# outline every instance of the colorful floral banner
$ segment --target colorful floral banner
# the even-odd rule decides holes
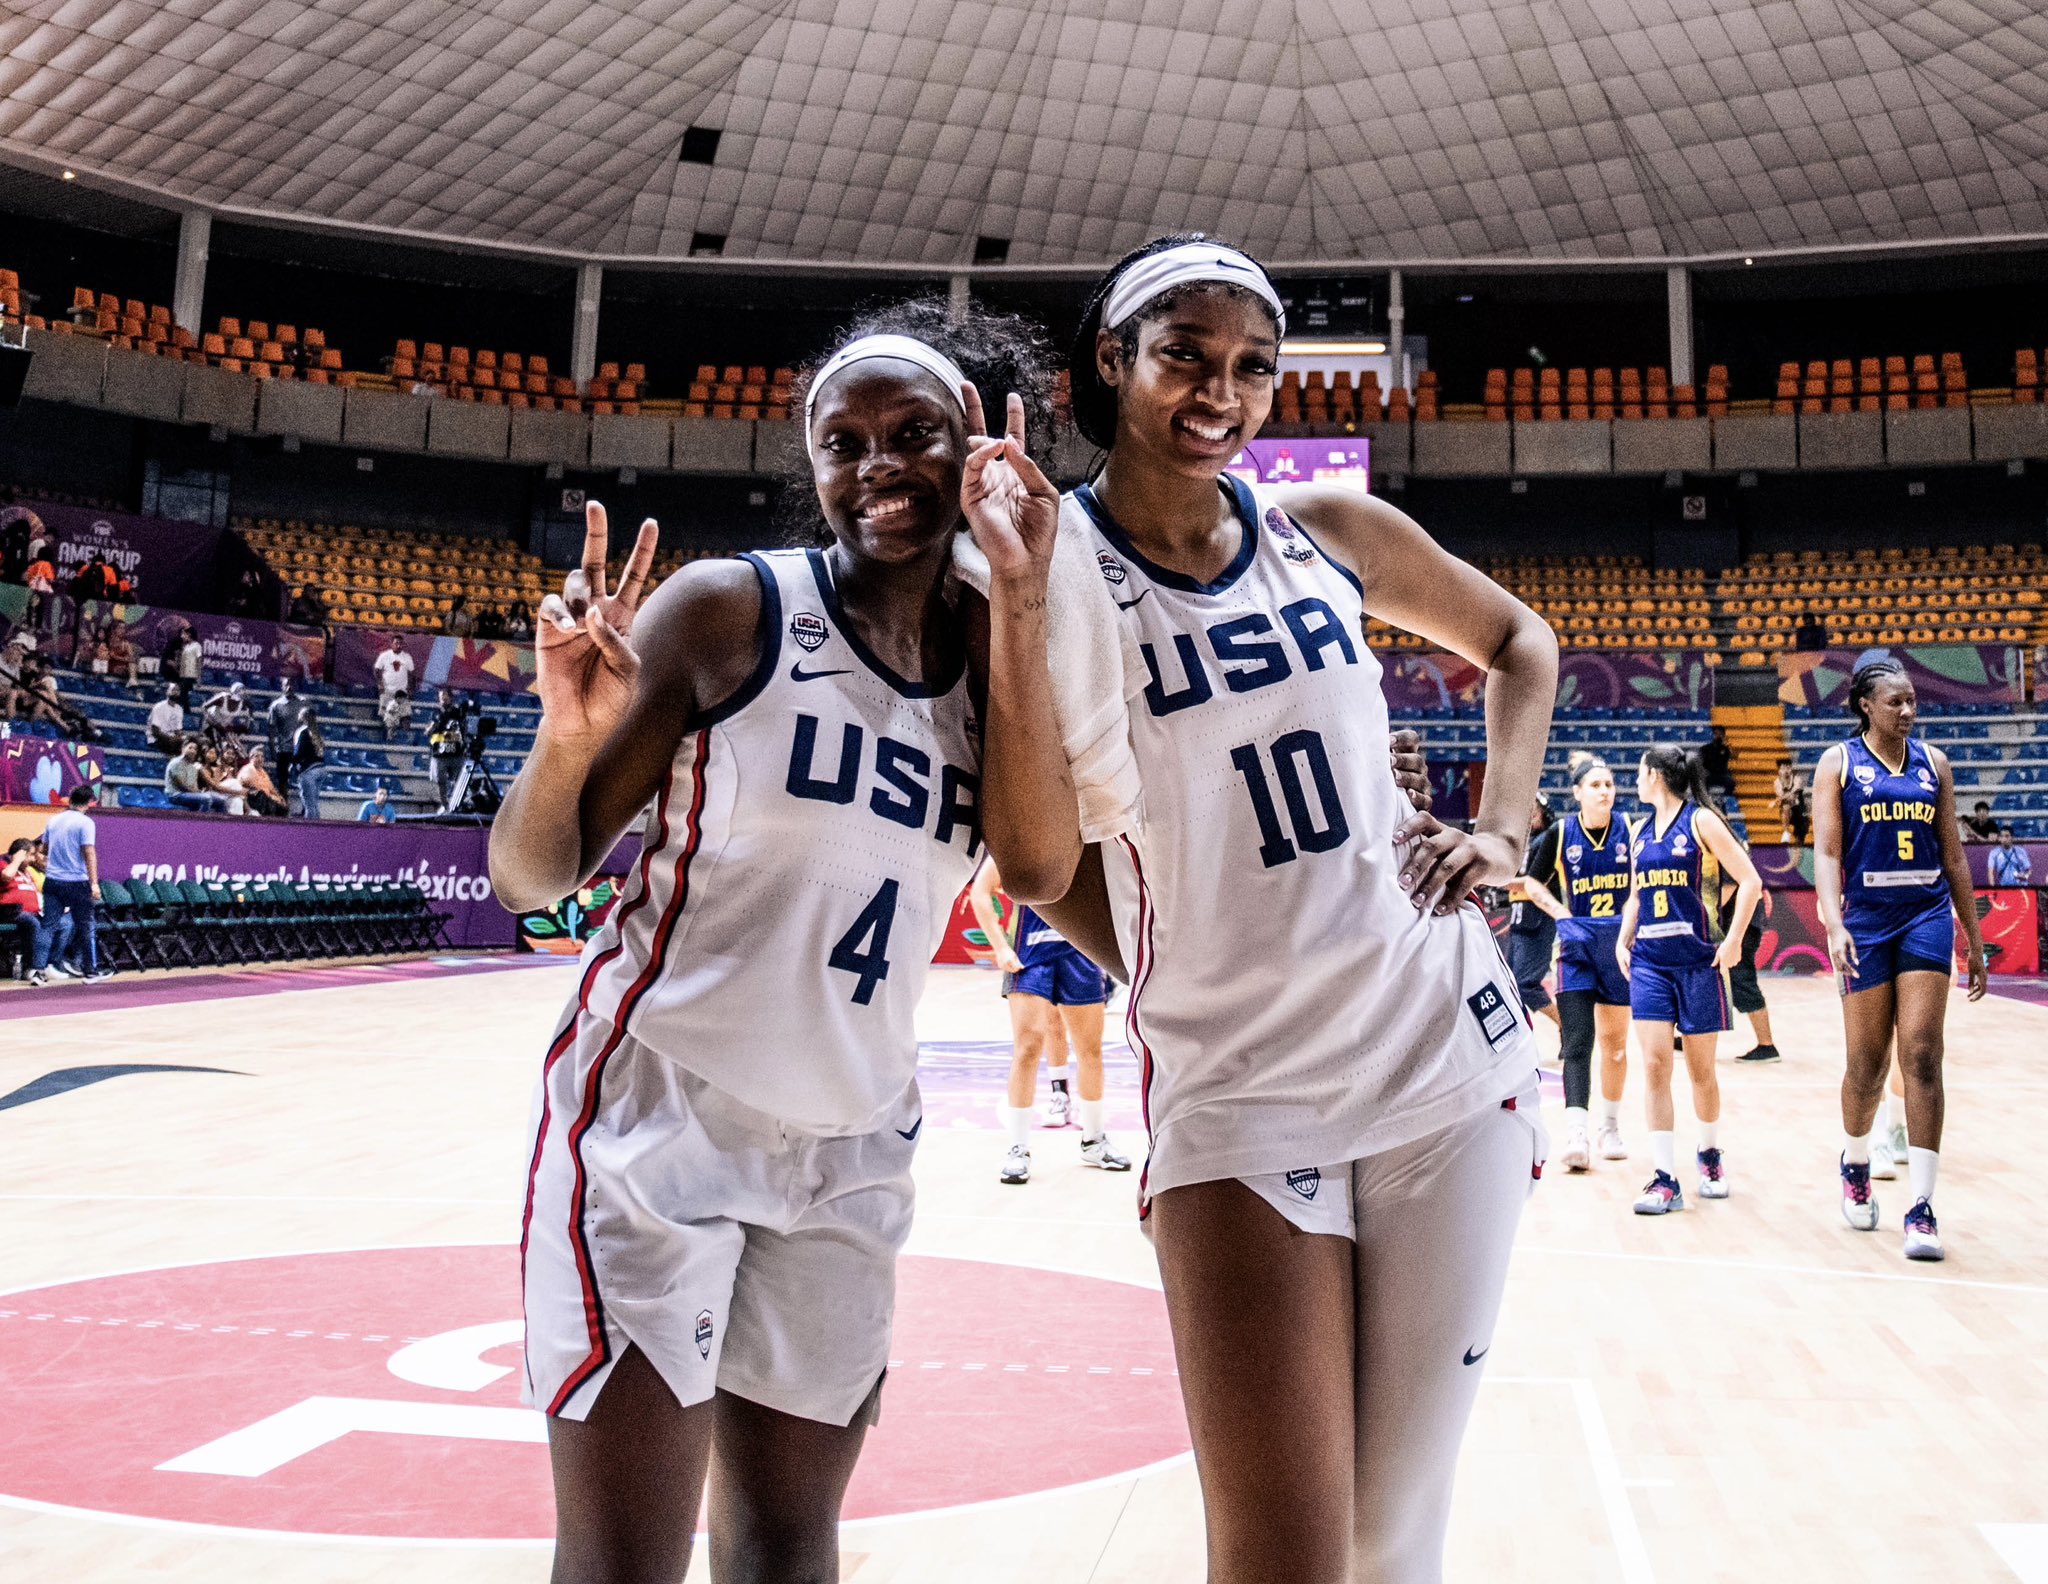
[[[1780,653],[1777,660],[1780,702],[1789,708],[1802,707],[1817,711],[1842,711],[1855,669],[1866,660],[1884,657],[1899,661],[1913,683],[1920,706],[2009,705],[2023,700],[2025,651],[2018,645],[1941,644]]]
[[[1625,708],[1698,712],[1710,711],[1714,700],[1714,658],[1709,652],[1686,650],[1567,650],[1561,655],[1557,709],[1614,710]],[[1484,670],[1456,655],[1432,651],[1383,651],[1378,654],[1383,670],[1382,687],[1391,714],[1477,710],[1484,698]]]
[[[0,803],[62,805],[73,787],[83,784],[98,786],[104,777],[104,754],[98,747],[31,736],[13,736],[0,740]]]
[[[445,686],[461,691],[513,694],[531,692],[537,679],[534,647],[529,643],[501,640],[462,639],[451,636],[343,625],[335,630],[334,682],[347,687],[376,687],[374,661],[395,635],[415,662],[414,690]]]

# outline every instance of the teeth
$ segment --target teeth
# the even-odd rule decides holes
[[[896,497],[872,503],[863,514],[870,521],[893,515],[907,509],[909,502],[908,497]]]
[[[1203,440],[1212,441],[1219,441],[1225,438],[1230,431],[1228,426],[1217,426],[1205,425],[1192,420],[1183,419],[1182,424],[1187,430]]]

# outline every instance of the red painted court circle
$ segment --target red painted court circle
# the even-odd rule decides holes
[[[541,1420],[519,1406],[517,1248],[464,1245],[309,1254],[187,1265],[0,1295],[0,1388],[9,1404],[7,1436],[0,1437],[0,1497],[137,1518],[261,1531],[438,1541],[546,1541],[553,1508]],[[846,1507],[850,1520],[914,1514],[1109,1478],[1185,1453],[1189,1445],[1161,1295],[1111,1280],[968,1260],[907,1256],[901,1264],[894,1367]]]

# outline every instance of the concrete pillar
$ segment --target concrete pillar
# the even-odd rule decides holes
[[[181,215],[178,253],[172,310],[175,324],[197,335],[202,333],[203,302],[209,252],[211,216],[207,211],[186,209]]]
[[[1395,268],[1389,276],[1388,321],[1389,326],[1388,345],[1392,383],[1407,385],[1405,357],[1405,309],[1403,273]]]
[[[1669,327],[1669,376],[1672,385],[1694,385],[1692,297],[1689,272],[1684,266],[1672,266],[1667,269],[1667,296]]]
[[[585,263],[578,268],[572,341],[570,376],[581,389],[587,388],[595,373],[599,319],[603,275],[602,266],[595,263]]]
[[[954,273],[949,279],[949,313],[954,323],[961,323],[966,319],[971,303],[971,281],[967,273]]]

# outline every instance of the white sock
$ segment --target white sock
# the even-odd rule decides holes
[[[1655,1169],[1675,1176],[1675,1133],[1671,1131],[1652,1131],[1650,1135],[1650,1151]]]
[[[1912,1193],[1916,1201],[1924,1199],[1931,1203],[1935,1190],[1938,1171],[1939,1151],[1909,1146],[1909,1175]]]
[[[1077,1103],[1082,1136],[1084,1141],[1091,1141],[1101,1136],[1104,1124],[1105,1101],[1100,1099],[1092,1101],[1081,1098]]]
[[[1891,1126],[1891,1100],[1889,1092],[1881,1093],[1873,1128],[1880,1133],[1888,1133]]]
[[[1601,1100],[1601,1117],[1603,1127],[1618,1128],[1618,1120],[1621,1101],[1607,1099],[1603,1096]]]
[[[1567,1106],[1564,1113],[1567,1133],[1574,1133],[1582,1135],[1587,1131],[1589,1114],[1585,1108]]]
[[[1717,1147],[1717,1138],[1718,1122],[1697,1122],[1699,1137],[1698,1149],[1712,1149]]]
[[[1028,1132],[1033,1119],[1032,1109],[1012,1107],[1005,1102],[997,1108],[1011,1146],[1028,1150]]]
[[[1843,1161],[1852,1164],[1868,1164],[1871,1158],[1870,1153],[1871,1138],[1869,1134],[1858,1136],[1844,1133]]]

